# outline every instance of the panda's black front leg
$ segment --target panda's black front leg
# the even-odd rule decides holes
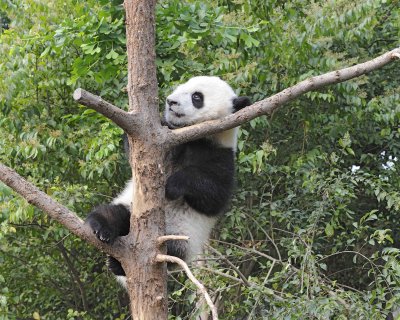
[[[165,195],[168,200],[175,200],[183,196],[184,196],[186,190],[188,185],[187,180],[188,178],[184,170],[180,170],[173,174],[167,179],[165,191]]]
[[[108,205],[101,205],[95,208],[88,216],[85,223],[89,225],[93,232],[100,241],[107,243],[112,244],[118,236],[123,236],[129,234],[130,220],[130,213],[128,209],[123,205],[106,204]]]
[[[186,202],[194,209],[204,214],[211,216],[216,215],[222,212],[228,204],[233,187],[233,175],[226,172],[222,169],[217,172],[211,172],[201,167],[195,166],[190,166],[177,171],[167,179],[166,188],[166,198],[169,200],[175,200],[183,197]]]

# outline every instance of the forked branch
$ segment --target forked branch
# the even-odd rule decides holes
[[[174,130],[164,130],[159,132],[158,138],[167,148],[235,127],[262,115],[270,114],[275,110],[305,93],[317,90],[329,85],[346,81],[360,76],[376,70],[397,59],[400,59],[400,48],[397,48],[369,61],[346,68],[334,71],[321,75],[309,78],[270,97],[259,101],[243,109],[236,113],[217,120],[207,121],[195,125]],[[139,124],[137,118],[134,114],[126,112],[99,97],[80,88],[74,91],[74,99],[78,102],[99,112],[113,121],[129,134],[135,134]]]

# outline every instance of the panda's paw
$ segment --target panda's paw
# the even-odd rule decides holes
[[[112,232],[107,228],[100,228],[96,230],[94,228],[94,233],[99,240],[103,242],[108,244],[112,243],[115,239],[112,235]]]
[[[85,223],[89,224],[89,225],[93,232],[99,240],[103,242],[108,244],[112,244],[116,238],[117,237],[115,233],[105,220],[101,219],[97,219],[94,217],[89,216]]]
[[[168,200],[175,200],[183,196],[184,196],[185,192],[184,185],[184,181],[182,177],[179,173],[179,172],[170,176],[167,180],[165,190],[165,195]]]

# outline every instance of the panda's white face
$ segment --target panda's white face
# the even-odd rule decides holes
[[[171,128],[178,128],[209,120],[221,118],[234,112],[233,101],[237,96],[229,85],[224,81],[217,77],[205,76],[193,77],[187,82],[177,87],[172,94],[167,97],[165,109],[165,120]]]

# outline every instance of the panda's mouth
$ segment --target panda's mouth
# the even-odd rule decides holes
[[[172,115],[178,118],[184,117],[185,115],[185,114],[177,112],[178,111],[172,110],[174,109],[170,106],[167,108],[170,110],[168,110],[171,114],[172,112]]]
[[[185,123],[177,123],[170,120],[168,121],[166,121],[166,123],[169,129],[176,129],[181,128],[187,126],[187,124]]]
[[[169,129],[176,129],[180,128],[180,127],[170,122],[168,122],[167,125]]]
[[[184,114],[173,111],[175,117],[176,116],[178,118],[184,117],[186,115]]]
[[[170,129],[175,129],[183,127],[187,125],[184,119],[183,119],[186,115],[187,114],[177,112],[169,108],[168,112],[166,112],[165,117],[166,123]]]

